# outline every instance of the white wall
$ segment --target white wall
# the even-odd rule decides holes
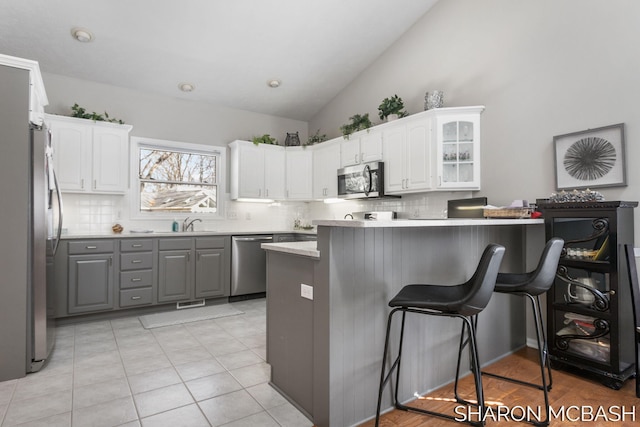
[[[636,141],[640,132],[640,117],[634,107],[640,97],[638,41],[640,37],[640,2],[629,0],[613,0],[605,2],[597,0],[448,0],[439,2],[397,42],[310,121],[308,129],[318,129],[332,137],[340,135],[339,128],[352,114],[369,112],[370,117],[377,120],[377,107],[383,98],[396,94],[402,97],[410,112],[423,111],[425,91],[437,89],[444,90],[445,106],[486,105],[482,118],[482,190],[476,194],[487,196],[494,205],[508,204],[513,199],[533,200],[549,196],[555,189],[553,136],[622,122],[626,125],[628,187],[599,189],[607,200],[638,200],[640,196],[640,172],[637,168],[640,146]],[[640,225],[636,229],[636,242],[640,242]],[[636,209],[636,220],[640,218],[640,209]]]

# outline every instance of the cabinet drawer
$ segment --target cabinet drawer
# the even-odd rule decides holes
[[[139,270],[141,271],[136,271],[120,272],[120,289],[135,288],[141,287],[152,286],[153,276],[153,270]]]
[[[135,289],[123,290],[120,291],[120,307],[127,307],[143,305],[150,304],[152,303],[152,287]]]
[[[183,239],[179,238],[174,239],[159,239],[159,250],[185,250],[191,249],[192,243],[192,239],[188,238]]]
[[[153,248],[153,240],[151,239],[138,240],[122,239],[120,242],[120,249],[122,252],[143,251],[151,251]]]
[[[79,254],[102,253],[114,252],[114,240],[92,240],[90,241],[75,241],[69,242],[68,248],[68,252],[70,255]]]
[[[132,270],[151,269],[153,264],[152,260],[153,256],[152,252],[145,252],[141,253],[128,253],[120,255],[120,271]]]
[[[196,249],[223,249],[225,246],[225,242],[227,239],[227,237],[222,236],[220,237],[216,237],[196,238]]]

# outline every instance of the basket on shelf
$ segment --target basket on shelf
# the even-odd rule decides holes
[[[526,218],[530,218],[533,209],[529,207],[518,208],[507,207],[503,208],[483,208],[483,216],[486,218],[516,219]]]

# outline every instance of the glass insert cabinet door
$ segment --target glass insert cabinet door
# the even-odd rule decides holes
[[[621,201],[550,203],[542,201],[537,205],[543,214],[547,239],[560,236],[565,241],[553,286],[547,294],[547,335],[549,355],[554,368],[572,367],[596,376],[606,386],[617,389],[634,373],[634,343],[633,318],[630,300],[630,286],[625,264],[620,255],[621,246],[628,243],[633,244],[634,228],[633,210],[639,203]]]
[[[463,116],[455,116],[439,117],[437,121],[437,164],[438,178],[437,182],[439,188],[480,189],[480,160],[479,155],[480,133],[480,124],[479,115],[465,115]]]

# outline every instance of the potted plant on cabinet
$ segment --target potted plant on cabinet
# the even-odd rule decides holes
[[[345,139],[349,139],[349,136],[353,133],[357,131],[368,129],[372,126],[372,122],[370,121],[368,113],[363,114],[365,115],[356,114],[350,117],[351,123],[348,123],[341,126],[340,129]]]
[[[383,99],[381,103],[378,108],[379,112],[379,116],[381,120],[385,120],[390,121],[398,118],[407,116],[409,114],[405,111],[403,111],[404,107],[403,101],[396,93],[392,97]]]
[[[279,145],[277,140],[269,135],[270,134],[265,134],[261,136],[254,136],[252,140],[253,144],[257,145],[262,143],[263,144],[275,145]]]
[[[306,144],[304,145],[312,145],[318,143],[320,143],[326,141],[328,135],[324,134],[319,134],[320,130],[321,129],[318,129],[315,134],[309,136]]]

